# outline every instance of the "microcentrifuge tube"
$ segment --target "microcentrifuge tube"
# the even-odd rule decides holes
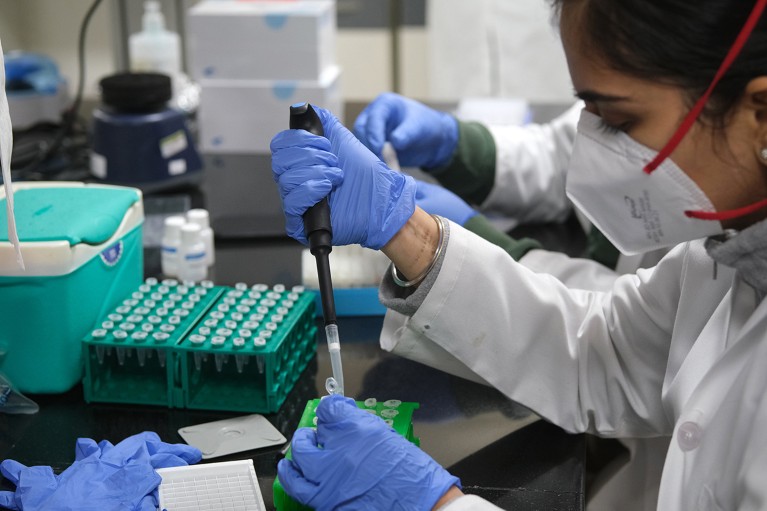
[[[150,277],[145,280],[145,282],[146,284],[152,286],[156,285],[158,282],[157,278],[153,277]]]
[[[161,282],[165,286],[172,287],[177,285],[178,283],[179,282],[175,279],[165,279]]]
[[[398,415],[399,414],[398,410],[392,409],[385,409],[381,410],[380,415],[384,418],[388,419],[392,419]]]
[[[137,307],[134,311],[135,314],[140,315],[145,315],[149,313],[150,311],[150,309],[148,307],[142,306],[141,307]]]
[[[125,361],[125,348],[122,348],[118,347],[117,349],[116,347],[116,352],[118,363],[119,366],[123,366]]]
[[[247,363],[249,357],[245,355],[235,355],[236,369],[239,374],[240,374],[244,371],[244,367]]]
[[[113,334],[113,336],[116,342],[124,341],[128,336],[127,332],[123,330],[116,330]]]
[[[244,291],[248,290],[248,286],[246,283],[242,282],[239,282],[235,284],[235,289],[239,291]]]
[[[136,314],[135,314],[128,316],[127,321],[127,322],[134,323],[139,323],[143,321],[143,316]]]
[[[108,333],[108,331],[107,330],[102,328],[103,329],[99,329],[93,330],[92,334],[91,334],[93,338],[97,340],[105,338]]]
[[[142,293],[147,293],[151,291],[151,286],[146,284],[143,284],[139,286],[138,290]]]
[[[113,321],[103,321],[101,325],[103,329],[110,330],[114,328],[114,326],[115,326]]]
[[[137,331],[131,334],[131,339],[137,343],[141,343],[145,342],[148,334],[146,332],[142,331]]]
[[[195,346],[199,346],[205,343],[206,339],[207,338],[203,335],[198,334],[194,334],[189,337],[189,341]]]
[[[242,323],[243,328],[250,330],[256,330],[259,326],[259,322],[255,321],[246,321]]]
[[[181,323],[181,317],[177,315],[171,315],[173,316],[169,316],[168,321],[171,325],[177,325]]]
[[[195,307],[195,303],[191,301],[184,301],[186,302],[182,302],[181,307],[184,309],[189,310],[194,308]]]
[[[142,349],[138,349],[137,352],[137,359],[139,367],[144,367],[145,363],[147,350]]]
[[[239,325],[236,321],[232,320],[227,320],[224,322],[224,326],[228,329],[232,330],[236,329]]]
[[[165,343],[169,337],[169,334],[165,332],[154,332],[152,335],[153,338],[155,343],[158,344]]]
[[[296,285],[291,288],[292,293],[296,293],[299,294],[304,292],[305,291],[305,287],[301,285]]]
[[[202,361],[203,357],[201,353],[196,351],[193,355],[194,364],[196,372],[201,370]]]
[[[211,346],[215,348],[219,348],[223,346],[224,345],[226,341],[226,337],[222,335],[218,335],[211,338]],[[225,330],[223,329],[218,329],[221,330]]]
[[[144,298],[144,294],[142,292],[138,291],[132,293],[131,297],[136,300],[140,300]]]
[[[175,326],[171,324],[162,324],[160,327],[160,329],[164,332],[169,333],[174,331],[175,330]]]
[[[200,295],[196,294],[192,294],[187,297],[188,301],[194,303],[198,303],[200,300]]]
[[[375,409],[365,409],[364,411],[373,415],[377,415],[375,414],[377,413]]]
[[[223,369],[223,365],[227,362],[228,356],[228,355],[221,354],[217,353],[216,355],[215,353],[215,363],[216,371],[220,373]]]
[[[266,341],[267,340],[262,337],[255,337],[257,338],[253,339],[253,343],[254,347],[262,347],[266,345]]]
[[[264,370],[264,358],[261,356],[256,356],[256,360],[259,374],[263,374]]]
[[[163,303],[163,307],[167,309],[173,309],[175,306],[175,301],[171,300],[165,300]]]
[[[268,286],[267,285],[262,283],[257,283],[259,284],[254,284],[251,288],[251,289],[259,292],[263,292],[268,290]]]
[[[397,408],[401,405],[401,401],[399,400],[388,400],[383,403],[385,408]]]
[[[112,313],[107,316],[108,320],[112,321],[113,322],[119,322],[123,320],[123,316],[121,314],[117,313]]]
[[[242,321],[244,318],[242,313],[238,312],[235,312],[231,314],[231,316],[232,320],[236,322]]]
[[[172,293],[174,294],[170,294],[168,298],[170,300],[176,301],[176,302],[184,300],[184,297],[181,295],[177,293]]]
[[[229,336],[232,334],[232,330],[227,328],[218,328],[216,331],[216,335],[221,337],[224,338]]]
[[[158,292],[164,295],[165,294],[169,293],[170,291],[169,287],[166,285],[162,285],[157,288],[157,292]]]
[[[286,289],[285,285],[281,284],[275,284],[272,289],[273,289],[274,292],[281,293],[285,291]]]
[[[238,331],[239,336],[243,338],[250,338],[252,335],[252,331],[247,329],[245,329],[243,328]]]
[[[200,282],[200,285],[204,288],[209,289],[214,287],[214,283],[212,281],[208,280],[204,280]]]
[[[142,332],[143,331],[149,333],[151,333],[154,329],[154,327],[152,323],[145,323],[141,325]]]
[[[394,422],[393,419],[385,419],[384,421],[388,426],[393,427]]]
[[[364,401],[364,405],[368,408],[375,408],[377,404],[377,402],[376,398],[369,398]]]
[[[104,360],[104,356],[105,350],[104,346],[96,346],[96,354],[98,361],[99,365],[103,365]]]
[[[213,311],[215,312],[211,312],[210,315],[211,318],[221,320],[219,319],[224,319],[225,315],[225,314],[219,311]]]
[[[156,301],[151,299],[148,299],[143,302],[143,306],[150,310],[156,306]],[[148,310],[147,313],[149,312]]]
[[[130,313],[132,309],[131,306],[125,305],[121,306],[120,306],[115,309],[118,314],[125,314]]]
[[[157,353],[159,366],[164,369],[166,362],[166,351],[158,348]]]

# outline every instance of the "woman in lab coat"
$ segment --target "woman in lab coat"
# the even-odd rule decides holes
[[[646,1],[558,0],[562,37],[575,90],[585,102],[568,175],[568,195],[623,253],[636,253],[679,244],[654,268],[618,278],[609,293],[566,288],[559,280],[518,265],[500,249],[457,226],[415,207],[415,185],[411,179],[389,170],[329,114],[320,110],[327,139],[296,131],[283,132],[273,139],[273,168],[283,199],[289,234],[304,241],[300,215],[329,192],[335,244],[357,243],[384,251],[393,262],[392,273],[382,283],[381,294],[386,306],[408,317],[383,347],[400,353],[428,349],[441,350],[488,383],[565,429],[617,437],[672,436],[661,481],[658,509],[763,509],[767,507],[767,370],[767,308],[763,300],[767,285],[767,18],[763,14],[767,1],[683,0]],[[446,503],[444,510],[494,508],[476,497],[461,495],[457,481],[418,450],[343,399],[333,397],[318,408],[318,431],[301,430],[293,440],[294,461],[280,463],[280,478],[290,494],[322,510],[342,506],[389,509],[396,505],[426,510]],[[358,470],[350,459],[380,462],[380,471]],[[367,446],[390,446],[385,456]]]

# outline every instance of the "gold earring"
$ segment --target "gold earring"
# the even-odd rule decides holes
[[[766,147],[761,150],[760,155],[763,161],[767,162],[767,147]]]

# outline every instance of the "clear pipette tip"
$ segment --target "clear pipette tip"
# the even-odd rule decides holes
[[[325,328],[326,337],[329,351],[333,376],[326,379],[326,389],[329,394],[335,394],[344,395],[344,384],[340,350],[340,343],[337,324],[328,324]]]

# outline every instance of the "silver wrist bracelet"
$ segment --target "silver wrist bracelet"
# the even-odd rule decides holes
[[[438,242],[438,246],[430,263],[425,270],[416,277],[411,280],[405,280],[400,277],[396,266],[392,263],[391,270],[391,275],[395,284],[401,287],[413,287],[420,283],[428,274],[432,270],[440,256],[443,249],[444,233],[444,229],[442,219],[436,215],[432,214],[430,216],[436,221],[438,228],[439,235]]]

